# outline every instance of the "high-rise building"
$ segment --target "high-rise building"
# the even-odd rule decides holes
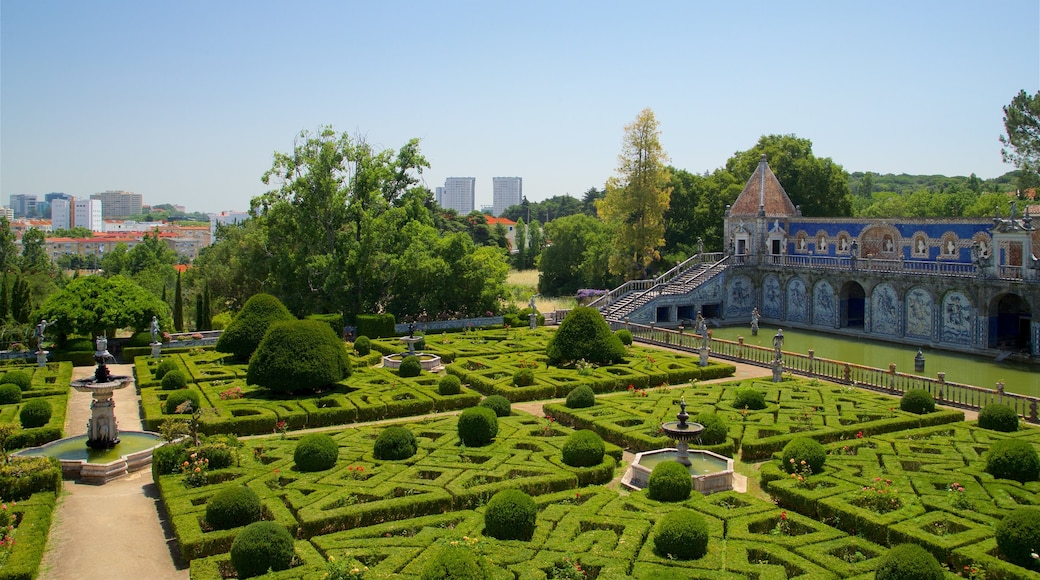
[[[110,191],[112,190],[90,195],[90,199],[99,200],[102,202],[102,210],[104,218],[118,218],[142,214],[142,198],[141,194],[123,191]]]
[[[57,192],[52,192],[45,195],[45,201],[52,204],[55,199],[69,200],[73,200],[73,196],[69,194],[65,193]]]
[[[73,205],[73,223],[74,227],[81,227],[89,229],[94,232],[100,232],[104,230],[103,211],[103,201],[92,198],[90,199],[82,199],[74,200]]]
[[[443,203],[442,203],[444,191],[444,187],[440,186],[435,188],[435,201],[439,206],[443,207]]]
[[[15,218],[24,217],[34,217],[36,213],[37,199],[36,194],[12,194],[10,197],[10,206],[14,211]]]
[[[493,177],[493,215],[497,217],[501,216],[508,207],[520,204],[523,198],[522,189],[522,177]]]
[[[66,229],[71,229],[73,223],[72,208],[72,201],[68,199],[56,198],[51,201],[51,214],[52,230]]]
[[[453,209],[460,215],[466,215],[473,211],[475,207],[475,177],[448,177],[445,182],[440,204],[443,208]]]

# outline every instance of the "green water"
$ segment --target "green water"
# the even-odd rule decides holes
[[[122,432],[120,436],[120,442],[113,448],[100,450],[92,449],[86,446],[87,434],[57,441],[44,445],[42,449],[27,455],[52,457],[62,460],[81,460],[89,463],[100,464],[108,463],[118,460],[122,457],[156,446],[163,442],[160,436],[145,433]]]
[[[784,351],[806,354],[812,348],[816,357],[837,360],[884,369],[888,369],[890,363],[895,363],[898,372],[936,377],[938,372],[945,372],[947,381],[994,389],[998,381],[1005,382],[1005,391],[1040,397],[1040,366],[1005,361],[999,363],[994,360],[965,354],[934,350],[926,347],[922,349],[925,359],[925,369],[923,373],[914,373],[914,359],[917,353],[917,347],[792,329],[784,329]],[[742,335],[745,343],[772,348],[772,339],[778,329],[762,326],[757,337],[751,335],[750,327],[729,327],[712,329],[712,337],[734,341]]]
[[[727,461],[714,457],[692,452],[690,452],[689,459],[691,463],[689,467],[689,471],[691,475],[703,475],[725,471],[728,465]],[[651,470],[658,464],[663,462],[676,460],[676,452],[667,451],[642,456],[639,461],[639,465],[643,466]]]

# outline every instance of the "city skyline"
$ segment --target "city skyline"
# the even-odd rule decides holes
[[[0,10],[0,196],[62,192],[81,197],[108,190],[136,191],[150,204],[175,203],[203,213],[247,209],[250,199],[270,188],[259,182],[276,152],[290,152],[297,133],[329,125],[394,151],[414,137],[432,166],[421,177],[431,192],[449,176],[468,175],[477,179],[475,208],[492,204],[492,177],[523,175],[524,194],[532,201],[599,188],[615,171],[624,128],[645,106],[653,109],[661,127],[661,141],[674,166],[696,173],[712,171],[766,134],[792,134],[812,140],[815,155],[830,158],[850,172],[999,176],[1013,169],[1000,158],[1001,110],[1021,89],[1031,94],[1040,89],[1040,6],[1036,1],[838,4],[821,2],[716,4],[658,2],[636,8],[627,3],[527,3],[520,5],[469,3],[378,5],[309,1],[298,11],[273,1],[163,4],[104,1],[88,4],[60,0],[52,3],[4,2]],[[467,35],[432,35],[449,24],[466,26]]]

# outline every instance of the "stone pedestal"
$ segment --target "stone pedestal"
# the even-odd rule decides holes
[[[783,370],[783,366],[782,361],[778,360],[774,360],[772,364],[773,382],[780,382],[783,380],[782,376]]]
[[[699,350],[699,366],[703,367],[708,365],[709,363],[708,361],[710,352],[710,348],[706,347],[701,347]]]
[[[46,366],[49,351],[43,350],[41,349],[36,352],[37,358],[37,363],[40,368]]]
[[[537,313],[533,312],[529,314],[529,319],[530,329],[534,330],[537,326]]]
[[[408,349],[408,355],[413,357],[416,353],[414,344],[424,339],[420,336],[403,336],[398,339],[407,345]]]
[[[161,358],[161,343],[157,342],[152,342],[154,343],[150,343],[151,351],[151,357],[156,359]]]
[[[114,410],[115,405],[111,390],[93,392],[93,400],[91,404],[91,418],[87,423],[88,446],[95,448],[110,448],[119,442],[118,431]]]

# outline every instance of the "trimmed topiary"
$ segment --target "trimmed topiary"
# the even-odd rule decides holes
[[[901,544],[891,548],[882,558],[875,571],[875,580],[942,580],[946,577],[943,569],[933,555],[921,546],[914,544]]]
[[[439,550],[434,556],[427,561],[421,572],[420,580],[482,580],[492,577],[492,567],[483,556],[476,553],[468,547],[460,545],[448,545]]]
[[[212,443],[199,446],[196,451],[199,458],[205,458],[208,462],[208,468],[212,470],[220,469],[232,466],[235,462],[232,450],[224,443]]]
[[[619,329],[615,333],[623,345],[627,346],[631,346],[633,343],[633,335],[629,330],[625,329]]]
[[[331,469],[337,462],[339,449],[332,437],[326,434],[320,433],[306,435],[300,439],[294,452],[294,460],[297,470],[305,472],[315,472]]]
[[[919,414],[927,414],[935,411],[935,402],[931,395],[928,391],[921,389],[912,389],[905,392],[900,401],[900,409],[904,411]]]
[[[1011,479],[1022,483],[1036,481],[1040,476],[1040,459],[1035,448],[1028,442],[1018,439],[1005,439],[993,443],[986,457],[986,472],[999,479]]]
[[[587,385],[580,385],[570,391],[567,396],[565,403],[566,407],[574,409],[591,407],[595,405],[595,392]]]
[[[185,388],[188,383],[188,378],[186,373],[179,369],[173,369],[168,372],[162,377],[161,384],[161,388],[164,390],[176,390]]]
[[[17,384],[10,383],[6,383],[4,384],[0,384],[0,404],[16,404],[21,402],[22,398],[22,391]]]
[[[449,396],[461,394],[461,381],[456,375],[444,375],[438,382],[438,393],[442,396]]]
[[[479,447],[489,444],[497,434],[498,429],[496,412],[486,407],[479,406],[469,408],[463,411],[459,416],[457,427],[459,438],[466,447]]]
[[[172,359],[164,359],[159,362],[153,375],[156,380],[160,380],[165,378],[166,374],[179,368],[176,362]]]
[[[533,385],[535,381],[533,370],[529,368],[523,368],[514,373],[512,380],[512,384],[517,387],[523,387]]]
[[[728,436],[728,427],[722,417],[714,413],[708,412],[701,412],[693,418],[694,422],[701,424],[704,428],[700,435],[700,443],[706,445],[714,445],[722,443],[726,441]]]
[[[206,502],[205,521],[215,529],[221,530],[244,526],[260,520],[262,516],[262,502],[257,493],[245,485],[234,485],[223,489]]]
[[[530,540],[533,535],[536,526],[537,506],[532,498],[522,491],[515,489],[507,489],[498,492],[488,502],[484,516],[485,527],[484,534],[500,540]]]
[[[601,437],[592,430],[579,430],[569,435],[562,448],[562,459],[565,464],[574,467],[592,467],[602,463],[605,452],[605,446]]]
[[[549,365],[557,365],[582,360],[597,364],[611,364],[623,361],[625,354],[625,348],[618,336],[612,332],[600,312],[596,308],[577,306],[568,313],[549,342],[546,351]]]
[[[421,363],[418,357],[414,355],[411,355],[404,357],[398,369],[399,376],[406,378],[419,376],[422,371]]]
[[[766,404],[764,394],[756,389],[752,388],[744,388],[738,390],[735,394],[733,406],[736,409],[760,410],[766,408]]]
[[[24,391],[30,390],[32,386],[32,375],[28,372],[21,370],[13,370],[11,371],[5,372],[0,380],[0,384],[5,384],[9,383],[18,385],[21,390]]]
[[[353,345],[355,350],[359,356],[367,356],[371,351],[371,342],[369,337],[361,335],[355,340]]]
[[[376,459],[385,460],[398,460],[407,459],[415,455],[418,447],[414,434],[406,428],[399,426],[390,426],[381,431],[374,444],[373,452]]]
[[[821,443],[808,437],[798,437],[787,443],[783,449],[782,456],[782,467],[788,474],[802,471],[803,465],[808,467],[814,474],[822,472],[826,458],[826,451]]]
[[[253,296],[244,304],[243,308],[223,332],[215,345],[215,351],[230,353],[236,358],[243,361],[248,360],[257,349],[272,324],[276,322],[291,321],[296,319],[277,298],[269,294],[261,293]]]
[[[1018,430],[1019,424],[1019,416],[1012,408],[1003,404],[995,403],[987,406],[980,411],[978,417],[978,423],[979,427],[990,430],[1002,432],[1014,432]]]
[[[648,479],[647,491],[649,499],[665,502],[673,502],[684,501],[689,498],[692,488],[692,480],[688,468],[684,465],[676,461],[663,461],[654,467]]]
[[[268,332],[250,360],[247,371],[247,383],[259,385],[282,393],[316,391],[340,381],[351,374],[350,360],[342,341],[325,322],[314,320],[292,320],[285,322],[276,322],[271,324]]]
[[[29,428],[42,427],[48,423],[52,415],[52,410],[50,404],[46,399],[36,398],[28,401],[23,405],[19,413],[19,418],[23,428]]]
[[[998,548],[1005,559],[1014,564],[1033,570],[1038,570],[1038,562],[1033,558],[1032,554],[1037,552],[1040,541],[1040,508],[1034,507],[1018,507],[1009,512],[996,526],[995,535]]]
[[[679,509],[665,515],[655,527],[653,536],[655,553],[664,558],[682,560],[691,560],[701,558],[706,554],[709,537],[708,526],[701,515],[689,509]]]
[[[511,406],[510,401],[503,396],[499,395],[492,395],[487,397],[479,403],[479,406],[488,408],[495,412],[496,417],[508,417],[511,413]]]
[[[260,521],[249,524],[235,537],[230,550],[231,562],[239,578],[248,578],[265,574],[270,570],[276,571],[290,569],[294,556],[294,541],[292,536],[286,529],[271,521]]]
[[[188,388],[170,392],[164,404],[164,409],[167,414],[178,414],[178,407],[180,407],[187,401],[191,401],[190,409],[184,408],[181,412],[190,414],[200,409],[200,400],[199,393]]]

